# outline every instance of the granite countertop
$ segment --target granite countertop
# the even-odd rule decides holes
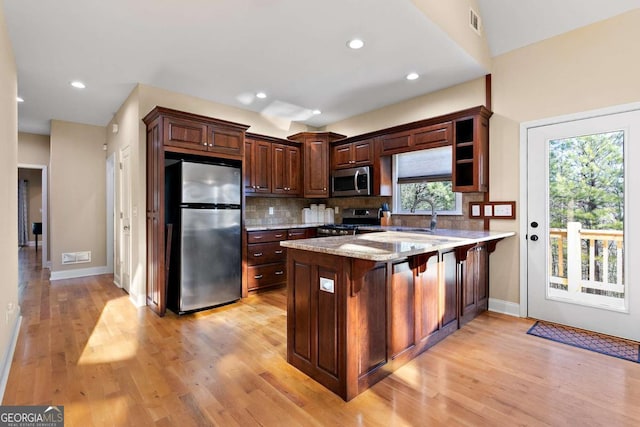
[[[315,228],[326,224],[324,223],[293,223],[289,224],[255,225],[245,226],[246,231],[256,231],[277,230],[282,229],[305,228]]]
[[[308,251],[381,262],[401,259],[410,256],[493,240],[514,236],[515,232],[452,230],[439,229],[434,232],[424,232],[388,231],[347,236],[340,236],[284,241],[279,244],[284,247]],[[381,231],[380,227],[376,227],[377,231]],[[386,227],[394,229],[399,227]]]

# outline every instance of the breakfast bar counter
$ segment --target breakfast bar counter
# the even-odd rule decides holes
[[[500,240],[513,236],[512,232],[438,230],[434,233],[391,231],[280,242],[287,250],[287,361],[347,401],[351,399],[453,332],[488,308],[489,289],[488,260]]]

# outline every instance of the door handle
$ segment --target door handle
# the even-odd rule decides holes
[[[124,225],[123,230],[126,231],[130,230],[130,226],[125,226]]]
[[[536,241],[539,239],[537,235],[531,235],[530,240],[535,242]]]

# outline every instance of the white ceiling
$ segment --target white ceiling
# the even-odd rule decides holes
[[[489,72],[455,43],[408,0],[216,0],[4,0],[6,20],[17,63],[19,95],[26,100],[19,105],[19,131],[48,134],[51,119],[105,126],[138,82],[262,113],[283,116],[317,127],[481,76]],[[498,54],[638,6],[638,0],[522,0],[477,0],[492,54]],[[359,51],[348,50],[345,42],[353,37],[362,37],[367,45]],[[77,91],[68,84],[75,79],[85,82],[87,89]],[[412,70],[423,75],[419,80],[407,81],[403,77]],[[254,94],[262,90],[269,96],[258,100]],[[311,115],[312,109],[321,109],[322,115]]]

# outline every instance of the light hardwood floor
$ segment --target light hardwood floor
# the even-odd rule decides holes
[[[286,426],[521,425],[640,425],[640,365],[525,335],[533,321],[489,313],[480,317],[348,403],[328,391],[286,363],[286,318],[284,289],[264,293],[223,308],[180,317],[171,313],[161,319],[146,308],[134,308],[125,293],[112,284],[112,276],[100,276],[49,283],[47,270],[39,268],[33,249],[21,250],[20,293],[23,321],[3,404],[8,405],[35,404],[65,405],[66,426],[251,426]]]

